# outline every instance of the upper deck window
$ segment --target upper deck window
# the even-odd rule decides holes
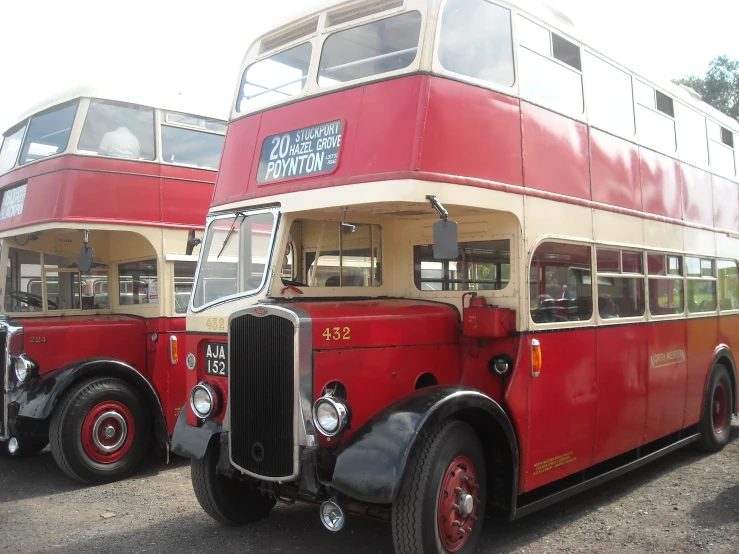
[[[718,174],[727,177],[733,177],[736,175],[734,141],[733,134],[730,130],[719,125],[709,120],[708,125],[709,151],[711,169]]]
[[[585,75],[586,98],[588,115],[590,123],[612,133],[628,138],[633,138],[635,134],[635,124],[631,75],[586,51],[584,55],[586,68]]]
[[[438,53],[440,63],[446,70],[507,87],[513,86],[515,78],[510,10],[483,0],[448,0],[442,16]]]
[[[154,137],[154,109],[136,105],[97,99],[92,99],[88,111],[78,145],[78,149],[81,153],[121,158],[147,160],[154,160],[155,156]]]
[[[543,27],[519,15],[517,19],[518,61],[522,96],[535,102],[569,115],[580,116],[584,111],[583,85],[581,67],[580,47]]]
[[[634,91],[636,101],[637,127],[640,142],[646,146],[665,153],[673,154],[676,150],[676,132],[674,118],[674,104],[671,98],[640,81],[636,80]]]
[[[66,149],[77,109],[78,100],[55,107],[32,117],[29,126],[20,156],[20,165],[62,152]]]
[[[307,42],[251,64],[246,69],[243,75],[238,99],[236,105],[236,111],[241,112],[262,106],[300,94],[304,89],[307,79],[312,51],[312,44]]]
[[[325,86],[368,77],[402,69],[408,67],[416,57],[419,41],[422,17],[419,11],[412,11],[331,34],[324,43],[318,71],[318,85]]]
[[[23,124],[10,134],[5,136],[0,151],[0,174],[4,173],[10,169],[15,165],[26,128],[26,124]]]
[[[674,105],[676,116],[675,120],[676,126],[677,142],[681,160],[690,164],[700,167],[707,168],[708,164],[708,148],[706,130],[706,118],[701,114],[680,103]]]
[[[208,169],[218,169],[225,136],[207,130],[213,130],[221,133],[225,132],[225,125],[219,121],[172,112],[168,112],[161,129],[162,149],[162,158],[164,162]]]

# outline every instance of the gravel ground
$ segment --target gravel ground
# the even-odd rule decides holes
[[[138,475],[122,482],[96,487],[81,487],[71,482],[57,469],[48,451],[27,460],[0,459],[0,552],[107,553],[230,553],[305,552],[336,553],[393,552],[389,525],[351,517],[344,531],[335,536],[322,528],[315,506],[278,506],[267,521],[249,528],[222,528],[210,520],[200,509],[191,490],[188,463],[176,457],[168,467],[157,461],[148,462]],[[720,453],[708,457],[688,447],[607,484],[513,523],[498,519],[488,519],[478,553],[587,553],[704,552],[728,554],[739,551],[739,424],[735,420],[730,444]]]

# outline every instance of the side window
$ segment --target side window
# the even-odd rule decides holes
[[[446,70],[506,87],[512,86],[515,80],[510,10],[483,0],[449,0],[445,6],[442,18],[438,51],[439,62]]]
[[[121,264],[118,267],[119,291],[119,306],[158,303],[157,259],[151,260]]]
[[[597,259],[598,313],[601,319],[606,319],[630,317],[642,317],[645,312],[645,283],[641,252],[626,251],[598,248],[596,253]]]
[[[718,260],[717,265],[719,303],[721,310],[728,310],[739,309],[739,267],[735,261],[722,260]]]
[[[656,90],[652,87],[636,79],[634,87],[634,93],[636,101],[636,116],[639,141],[645,146],[667,154],[674,154],[676,150],[676,135],[674,117],[674,104],[672,98]]]
[[[178,261],[174,263],[174,289],[175,313],[180,314],[186,314],[193,286],[194,277],[196,266],[196,262]]]
[[[696,166],[706,168],[708,167],[708,148],[706,132],[706,120],[704,116],[678,102],[675,105],[675,117],[677,133],[677,141],[679,154],[681,160]]]
[[[11,247],[8,251],[4,297],[4,308],[6,313],[19,312],[39,312],[43,310],[43,299],[40,293],[41,273],[41,256],[39,252],[34,252]],[[34,283],[38,283],[38,288]]]
[[[684,296],[682,258],[678,256],[661,254],[648,254],[649,294],[650,313],[655,316],[683,314],[684,309]]]
[[[583,115],[584,107],[580,47],[564,38],[519,15],[517,22],[519,77],[522,96],[532,101],[573,116]]]
[[[708,125],[709,148],[711,168],[714,172],[725,177],[732,178],[736,176],[736,165],[734,143],[734,136],[732,131],[709,120]]]
[[[154,112],[152,108],[97,99],[92,99],[90,104],[78,145],[78,150],[83,154],[132,159],[153,160],[155,156],[154,139]]]
[[[549,242],[545,242],[538,246],[533,256],[530,268],[530,314],[534,323],[552,323],[590,320],[593,312],[591,260],[591,246]]]
[[[60,255],[44,254],[43,262],[47,288],[47,294],[46,301],[48,310],[100,310],[109,308],[109,300],[107,290],[100,293],[100,282],[107,285],[108,273],[108,266],[100,263],[94,263],[89,273],[81,275],[77,267],[77,259]]]
[[[15,165],[24,135],[26,128],[26,124],[25,124],[10,131],[4,136],[0,150],[0,174],[4,173],[9,170]]]
[[[627,73],[602,60],[589,52],[585,52],[585,81],[588,118],[590,123],[605,130],[627,138],[633,138],[635,134],[635,126],[632,83],[632,77]]]
[[[78,100],[55,107],[32,117],[25,138],[19,161],[21,165],[46,157],[63,152],[67,147],[73,121],[77,112]]]
[[[689,313],[695,313],[714,312],[717,307],[717,298],[715,264],[714,260],[691,257],[685,257],[685,266],[687,278],[687,303]]]
[[[459,243],[459,252],[457,260],[449,261],[440,261],[433,259],[433,245],[414,245],[414,280],[417,289],[425,291],[465,291],[502,290],[508,285],[510,278],[510,240],[495,240],[493,241],[480,241]]]

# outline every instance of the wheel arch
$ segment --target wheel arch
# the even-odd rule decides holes
[[[723,344],[716,347],[714,351],[713,358],[706,379],[704,388],[705,390],[708,386],[713,368],[716,364],[720,363],[727,367],[732,389],[732,413],[736,415],[739,411],[739,401],[737,392],[737,382],[736,365],[734,357],[730,349],[727,345]]]
[[[506,483],[512,496],[505,499],[507,509],[512,509],[518,482],[519,452],[518,443],[513,426],[505,410],[494,400],[478,391],[457,386],[436,386],[419,390],[388,406],[361,427],[338,452],[331,482],[333,488],[349,497],[366,502],[389,504],[394,501],[407,470],[407,463],[417,444],[418,435],[446,420],[455,419],[468,423],[479,437],[489,466],[499,459],[505,460],[505,475],[509,469],[510,482]],[[502,457],[496,454],[496,446],[505,452]],[[489,482],[495,482],[496,471]]]
[[[48,420],[62,397],[71,387],[85,379],[100,377],[117,378],[129,384],[145,399],[147,407],[152,418],[152,423],[155,439],[168,447],[169,439],[163,408],[160,398],[151,383],[135,368],[119,360],[101,357],[77,361],[41,376],[24,391],[18,401],[19,407],[18,416],[41,420]]]

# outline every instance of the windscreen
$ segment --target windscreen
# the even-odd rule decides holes
[[[32,117],[23,145],[20,158],[20,165],[62,152],[66,149],[71,131],[72,125],[77,111],[78,101],[64,104]]]
[[[23,125],[5,136],[0,149],[0,174],[4,173],[12,168],[15,164],[18,155],[26,128],[26,124]]]
[[[263,287],[276,220],[275,212],[238,212],[212,220],[207,227],[193,299],[193,308],[199,308],[230,296],[256,292]]]
[[[405,13],[334,33],[325,40],[321,56],[318,75],[318,85],[325,86],[381,74],[402,69],[409,66],[416,57],[419,41],[422,17],[418,10]]]
[[[312,43],[304,43],[254,63],[245,70],[236,107],[237,112],[250,110],[300,94],[304,88],[307,80],[312,50]]]
[[[164,162],[206,169],[218,169],[225,138],[223,135],[167,125],[162,125],[161,131],[162,141],[162,158]]]

